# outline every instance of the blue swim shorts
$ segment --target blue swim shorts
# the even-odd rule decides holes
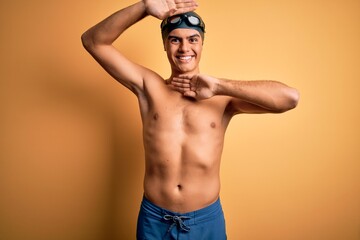
[[[224,216],[221,204],[219,199],[214,203],[209,206],[196,211],[180,214],[161,208],[152,203],[144,197],[142,201],[137,224],[137,240],[227,240]]]

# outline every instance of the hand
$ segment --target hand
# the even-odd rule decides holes
[[[201,100],[206,99],[213,97],[216,93],[216,88],[218,81],[218,79],[206,75],[200,74],[192,76],[182,75],[178,77],[174,77],[171,81],[173,88],[177,91],[181,93],[185,96],[193,98],[197,100]]]
[[[142,0],[145,5],[147,13],[161,20],[162,20],[170,16],[179,14],[191,11],[193,11],[197,8],[198,4],[193,0]]]

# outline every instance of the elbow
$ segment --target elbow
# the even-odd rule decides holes
[[[292,88],[288,90],[284,99],[285,99],[282,105],[283,106],[279,108],[278,111],[280,113],[288,111],[297,107],[300,97],[298,90]]]
[[[289,110],[295,108],[298,104],[300,98],[300,94],[298,90],[292,88],[289,92],[290,92],[289,95]]]
[[[81,35],[81,41],[83,46],[90,54],[94,54],[97,51],[98,47],[105,45],[109,45],[112,43],[107,43],[101,36],[91,29],[89,29]]]
[[[90,53],[92,53],[95,49],[96,47],[100,45],[99,42],[99,41],[95,36],[93,32],[90,28],[88,31],[84,32],[81,36],[81,41],[84,48]]]
[[[93,45],[92,42],[94,42],[90,39],[92,38],[90,37],[88,32],[84,32],[81,36],[81,41],[84,48],[88,51],[90,50],[92,45]]]

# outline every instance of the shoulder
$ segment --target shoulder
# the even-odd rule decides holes
[[[146,93],[146,91],[151,91],[160,87],[164,87],[165,85],[165,79],[157,73],[149,69],[148,68],[144,75],[143,80],[143,89]]]
[[[136,93],[137,97],[139,98],[140,102],[146,103],[147,106],[149,102],[153,102],[158,100],[159,99],[163,100],[169,90],[163,77],[162,77],[157,73],[147,68],[145,72],[144,70],[142,85],[140,91]]]

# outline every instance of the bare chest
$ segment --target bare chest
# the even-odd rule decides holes
[[[223,129],[226,124],[226,120],[224,123],[224,105],[220,101],[210,100],[196,101],[184,98],[180,96],[172,96],[161,100],[153,102],[144,121],[145,125],[144,127],[155,129],[159,131],[179,131],[195,133],[200,133],[205,131],[218,130]]]

